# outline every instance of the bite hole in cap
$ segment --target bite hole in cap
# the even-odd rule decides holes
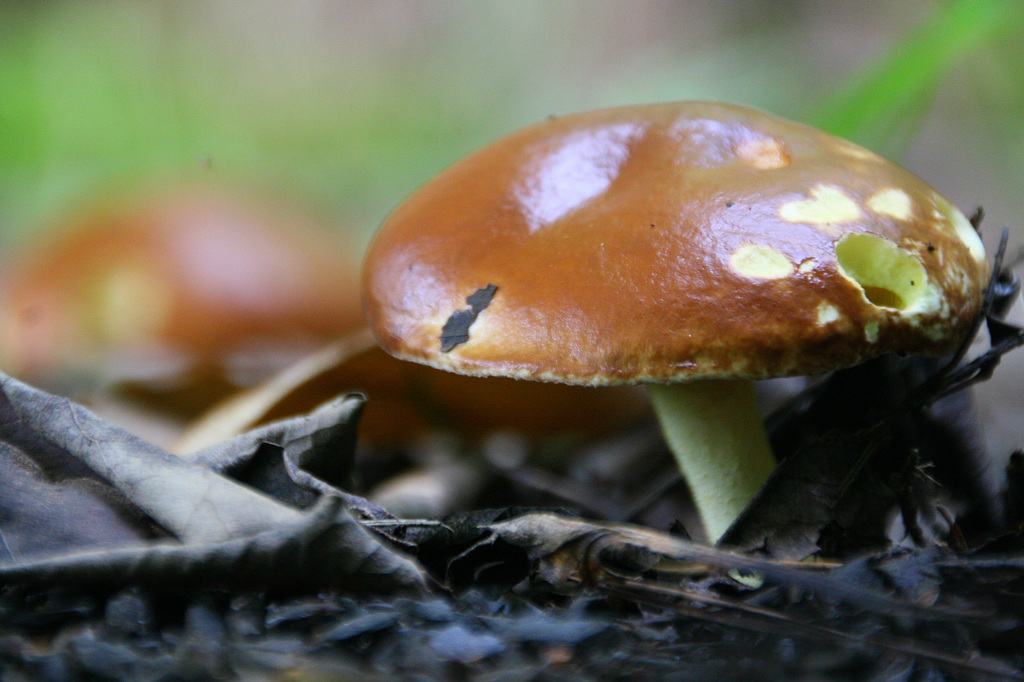
[[[835,250],[840,272],[853,281],[861,288],[868,301],[877,306],[898,309],[912,308],[926,290],[927,276],[923,266],[914,256],[891,241],[870,233],[847,234],[835,243]]]

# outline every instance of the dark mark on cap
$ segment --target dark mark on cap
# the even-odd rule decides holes
[[[497,289],[497,285],[489,284],[485,287],[479,289],[466,298],[466,303],[470,306],[470,310],[458,310],[451,315],[443,326],[440,337],[441,351],[448,352],[457,346],[469,340],[469,328],[478,316],[489,304]]]

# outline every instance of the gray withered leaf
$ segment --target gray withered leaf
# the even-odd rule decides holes
[[[292,593],[330,588],[358,591],[398,591],[424,593],[426,589],[423,575],[415,563],[394,553],[352,518],[339,498],[325,495],[311,510],[277,526],[256,534],[214,542],[194,542],[186,544],[157,542],[135,547],[69,554],[15,565],[0,565],[0,584],[115,586],[140,583],[169,588],[218,588],[240,590],[266,590]]]
[[[8,444],[0,454],[18,455],[23,471],[31,472],[24,459],[38,460],[38,470],[52,477],[63,468],[73,469],[78,477],[88,472],[158,524],[182,544],[139,545],[111,552],[82,553],[86,547],[121,543],[89,543],[68,547],[68,555],[4,566],[0,580],[24,580],[52,576],[66,582],[95,580],[97,572],[125,583],[133,577],[164,582],[177,576],[197,580],[206,576],[247,581],[249,575],[294,586],[314,579],[345,580],[345,585],[357,585],[364,578],[377,585],[385,575],[394,587],[422,586],[424,580],[416,564],[386,548],[356,523],[334,496],[329,517],[303,512],[204,466],[178,458],[106,422],[71,401],[43,392],[0,374],[0,440]],[[314,443],[325,430],[314,427],[305,433],[293,425],[283,443]],[[64,515],[74,519],[80,510],[69,505],[77,498],[64,497]],[[314,560],[317,566],[300,566],[303,558]],[[303,575],[283,575],[277,570],[297,571]],[[350,570],[366,571],[366,576],[351,576]]]
[[[983,533],[995,528],[1002,509],[997,505],[1000,482],[987,463],[970,394],[963,392],[942,393],[945,385],[931,381],[945,360],[886,356],[835,373],[814,389],[808,405],[777,422],[772,430],[774,450],[787,455],[752,502],[720,540],[720,544],[777,558],[799,560],[822,551],[833,556],[838,547],[847,555],[883,550],[904,541],[903,534],[918,547],[945,540],[948,523],[935,523],[933,528],[924,527],[917,519],[945,518],[939,509],[948,499],[973,511],[973,524]],[[894,510],[899,510],[903,525],[895,528],[890,521]],[[945,397],[930,402],[926,390]],[[926,477],[918,473],[922,462],[928,467]]]
[[[213,471],[183,460],[105,421],[68,399],[47,394],[9,377],[0,378],[0,425],[6,441],[30,455],[34,449],[58,450],[78,460],[125,495],[132,503],[183,542],[213,542],[257,533],[296,519],[300,512],[246,486],[240,485]]]
[[[281,420],[253,429],[236,437],[183,456],[187,459],[206,468],[224,473],[290,504],[301,507],[309,506],[320,494],[333,494],[343,499],[350,508],[369,518],[391,518],[385,510],[363,498],[345,491],[353,462],[358,422],[365,400],[363,394],[351,393],[327,402],[308,414]]]
[[[137,545],[153,538],[152,523],[134,508],[128,500],[105,482],[73,472],[66,476],[51,475],[29,456],[7,443],[0,442],[0,564],[24,561],[67,552],[69,548],[108,548]]]

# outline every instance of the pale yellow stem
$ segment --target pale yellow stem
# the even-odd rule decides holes
[[[665,438],[688,484],[710,541],[718,541],[764,484],[775,465],[756,400],[753,381],[743,380],[698,380],[690,382],[666,385],[650,384],[648,389]]]

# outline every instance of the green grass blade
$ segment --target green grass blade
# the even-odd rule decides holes
[[[1024,26],[1024,14],[1020,3],[1009,0],[963,0],[945,3],[931,19],[839,91],[810,118],[811,123],[837,135],[879,148],[891,146],[903,123],[916,121],[927,107],[928,100],[950,68],[972,52]]]

